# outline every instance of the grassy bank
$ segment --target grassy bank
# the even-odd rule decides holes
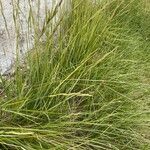
[[[19,65],[16,62],[16,70],[14,74],[6,78],[2,77],[1,84],[0,107],[0,148],[13,150],[44,150],[48,149],[65,150],[69,149],[76,150],[150,150],[149,122],[150,116],[149,111],[150,93],[150,27],[150,18],[149,9],[143,0],[137,0],[127,1],[118,0],[99,2],[98,0],[94,3],[89,0],[74,0],[72,4],[72,10],[69,15],[65,15],[60,21],[58,26],[52,30],[49,18],[43,32],[47,37],[45,42],[36,41],[34,49],[28,53],[24,65]]]

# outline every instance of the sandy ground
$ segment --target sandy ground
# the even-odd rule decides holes
[[[21,54],[21,55],[25,54],[27,50],[32,48],[34,41],[33,43],[33,39],[34,33],[33,28],[31,29],[28,23],[28,21],[32,8],[32,13],[37,23],[38,21],[40,27],[42,26],[45,18],[45,12],[52,9],[60,0],[19,0],[19,3],[18,0],[0,0],[0,73],[2,74],[8,71],[11,67],[16,57],[16,54]]]

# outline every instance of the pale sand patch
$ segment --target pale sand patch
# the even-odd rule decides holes
[[[42,28],[45,18],[45,16],[46,12],[51,10],[62,0],[20,0],[18,3],[18,0],[0,0],[0,73],[2,74],[6,72],[6,71],[10,69],[16,57],[16,54],[22,55],[26,53],[27,51],[28,50],[32,48],[34,41],[34,33],[33,27],[30,27],[28,21],[30,18],[31,13],[32,13],[36,22],[36,25],[38,25],[38,29]],[[69,0],[65,0],[62,5],[66,7],[64,4]]]

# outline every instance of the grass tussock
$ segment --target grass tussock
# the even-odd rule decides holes
[[[1,87],[2,91],[0,97],[0,145],[1,149],[28,150],[44,150],[48,149],[65,150],[69,149],[76,150],[150,150],[149,122],[150,114],[149,110],[150,96],[150,51],[150,29],[150,17],[149,10],[144,0],[127,0],[97,1],[93,2],[89,0],[73,0],[70,14],[63,18],[52,32],[50,25],[45,25],[44,33],[46,36],[46,42],[36,42],[32,51],[27,54],[25,66],[16,65],[16,72],[9,80],[1,79]]]

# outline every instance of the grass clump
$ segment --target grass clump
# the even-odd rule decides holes
[[[0,128],[0,139],[1,149],[29,150],[60,149],[99,150],[147,150],[150,148],[149,141],[149,98],[150,85],[149,87],[150,55],[149,50],[150,38],[149,25],[147,21],[150,16],[147,9],[142,9],[145,5],[145,1],[136,0],[130,1],[115,0],[111,1],[98,1],[92,2],[89,0],[84,1],[74,0],[72,3],[72,10],[68,16],[59,22],[59,28],[53,36],[48,33],[45,43],[40,42],[36,43],[33,50],[27,56],[25,67],[17,66],[16,72],[9,81],[2,78],[1,84],[3,92],[0,98],[1,115]],[[45,31],[52,30],[48,27]]]

